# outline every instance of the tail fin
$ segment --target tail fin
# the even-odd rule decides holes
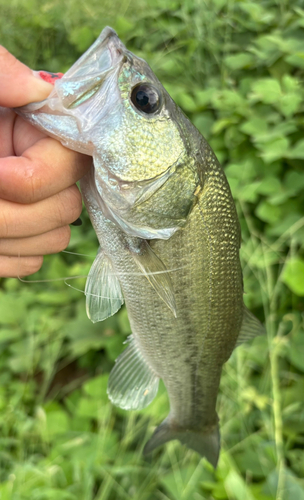
[[[170,425],[170,422],[167,417],[157,428],[150,439],[146,444],[144,450],[144,455],[148,454],[161,445],[171,440],[178,439],[183,444],[197,452],[203,457],[205,457],[215,468],[217,465],[220,448],[220,436],[218,424],[204,431],[200,431],[184,429],[179,429],[174,426]]]

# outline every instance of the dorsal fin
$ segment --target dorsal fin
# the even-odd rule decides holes
[[[159,378],[146,362],[135,341],[131,335],[128,340],[129,344],[125,350],[118,358],[110,374],[107,391],[110,399],[113,404],[127,410],[141,409],[149,405],[156,395],[158,390]]]
[[[116,313],[122,305],[124,301],[120,285],[116,276],[109,258],[105,256],[100,248],[93,263],[87,278],[85,289],[86,301],[86,311],[89,318],[93,323],[105,320],[108,317]]]
[[[265,328],[257,318],[248,310],[246,306],[244,306],[244,311],[243,320],[240,332],[235,347],[237,347],[241,344],[254,338],[259,335],[267,334]]]

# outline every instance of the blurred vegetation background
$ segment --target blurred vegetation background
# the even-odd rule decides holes
[[[108,374],[130,329],[125,308],[103,323],[92,325],[85,315],[84,283],[97,249],[97,241],[86,214],[82,227],[72,228],[72,238],[68,250],[84,255],[60,254],[47,257],[40,272],[22,282],[15,279],[0,280],[0,500],[7,500],[245,500],[304,500],[304,343],[303,320],[304,290],[304,167],[304,91],[304,0],[110,0],[81,2],[77,0],[0,0],[0,42],[31,68],[65,72],[95,39],[106,24],[112,26],[129,49],[147,60],[168,91],[210,143],[225,169],[236,203],[242,227],[242,257],[247,305],[267,326],[268,335],[236,350],[224,369],[218,405],[221,420],[222,450],[218,468],[215,472],[209,464],[177,443],[169,443],[148,461],[143,460],[141,454],[144,442],[168,411],[167,394],[162,386],[155,401],[146,410],[128,413],[112,407],[107,398],[106,389]],[[32,280],[50,280],[38,284]]]

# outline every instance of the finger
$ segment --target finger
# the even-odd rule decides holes
[[[0,144],[0,157],[4,157],[14,155],[13,140],[13,131],[16,114],[11,110],[6,108],[0,107],[0,135],[1,139]]]
[[[43,263],[43,256],[27,257],[17,257],[1,256],[0,254],[0,277],[22,277],[27,276],[33,274],[38,271],[41,267]]]
[[[20,204],[3,200],[0,200],[0,238],[24,238],[39,235],[67,225],[75,221],[79,216],[82,210],[82,206],[81,195],[76,185],[71,187],[52,197],[33,204],[25,205]]]
[[[11,107],[16,107],[24,105],[28,103],[42,100],[46,98],[54,87],[40,78],[38,74],[34,73],[31,69],[26,66],[19,61],[2,46],[0,46],[0,71],[1,83],[0,106]]]
[[[14,156],[22,156],[23,153],[30,148],[37,142],[43,138],[48,136],[24,120],[20,117],[15,115],[16,117],[14,124],[13,138],[13,142]]]
[[[1,139],[0,144],[0,159],[9,156],[16,156],[16,151],[21,151],[18,156],[24,151],[41,139],[47,137],[44,133],[35,128],[31,125],[23,120],[14,113],[11,109],[0,107],[0,135]]]
[[[88,156],[80,154],[63,147],[56,139],[46,138],[37,142],[23,153],[22,157],[11,157],[0,159],[0,198],[13,201],[20,203],[33,203],[49,197],[62,190],[72,185],[86,173],[92,163],[92,158]]]
[[[71,231],[69,226],[64,226],[64,227],[56,229],[40,235],[26,238],[6,239],[0,239],[0,255],[9,256],[38,256],[56,253],[60,252],[68,246],[70,239]]]

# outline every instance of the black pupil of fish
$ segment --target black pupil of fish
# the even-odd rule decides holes
[[[131,98],[132,102],[136,108],[145,113],[149,114],[154,113],[159,109],[160,105],[160,96],[156,88],[148,84],[138,84],[132,91]]]

